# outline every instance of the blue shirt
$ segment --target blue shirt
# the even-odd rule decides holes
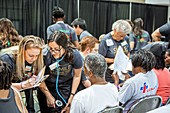
[[[166,23],[168,24],[165,24],[159,28],[159,30],[160,34],[166,37],[166,41],[169,41],[170,39],[170,23]]]
[[[136,50],[140,49],[148,44],[148,42],[151,42],[150,36],[148,32],[143,30],[142,31],[141,39],[140,37],[136,37],[134,33],[132,31],[130,34],[130,42],[134,42],[134,48],[132,49]]]
[[[83,38],[87,36],[93,36],[86,30],[85,30],[81,32],[80,37],[80,42],[82,39]]]
[[[55,31],[63,31],[65,34],[66,32],[67,38],[69,38],[71,42],[75,41],[79,41],[78,40],[77,36],[73,28],[67,24],[66,25],[63,21],[59,21],[55,24],[51,25],[47,28],[47,39],[49,39],[50,35]]]
[[[115,58],[119,45],[120,46],[122,47],[125,54],[128,54],[130,51],[130,46],[128,42],[128,37],[126,36],[120,41],[118,41],[114,40],[111,34],[111,32],[107,34],[101,39],[99,47],[99,51],[98,52],[102,55],[107,58]],[[107,68],[106,75],[106,81],[110,82],[114,82],[113,81],[110,75],[111,75],[111,74]],[[108,67],[113,63],[107,63]]]
[[[63,98],[67,101],[70,95],[70,94],[72,87],[73,76],[74,74],[73,69],[78,69],[82,68],[83,64],[83,61],[81,56],[77,49],[72,49],[73,51],[73,61],[70,63],[64,61],[64,59],[59,62],[59,76],[58,85],[58,89]],[[46,66],[45,74],[49,74],[50,75],[45,82],[50,92],[54,97],[57,100],[61,100],[61,99],[58,95],[56,91],[56,84],[57,72],[57,68],[53,69],[55,70],[50,70],[49,65],[50,65],[56,62],[56,59],[52,56],[51,52],[47,49],[47,52],[44,52],[44,63]]]

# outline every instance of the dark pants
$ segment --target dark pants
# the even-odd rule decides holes
[[[35,113],[34,106],[33,92],[33,89],[28,89],[23,91],[25,92],[27,106],[26,107],[29,113]]]
[[[65,106],[65,103],[64,106],[61,107],[58,107],[56,106],[56,108],[50,107],[47,106],[47,100],[46,97],[44,94],[40,89],[37,90],[38,91],[38,101],[39,101],[40,111],[41,111],[41,113],[60,113],[61,111],[64,107]],[[64,102],[63,103],[64,103]]]

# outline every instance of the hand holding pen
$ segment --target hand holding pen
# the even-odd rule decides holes
[[[21,87],[22,89],[26,89],[28,87],[33,86],[36,82],[36,80],[37,76],[35,75],[31,76],[31,77],[27,74],[24,75],[28,78],[29,78],[29,79],[23,82],[21,82]]]

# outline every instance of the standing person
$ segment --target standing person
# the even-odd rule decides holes
[[[104,56],[107,62],[108,67],[112,64],[114,63],[114,58],[115,58],[118,47],[120,46],[122,47],[125,54],[130,57],[130,46],[127,40],[125,39],[128,39],[127,34],[130,33],[131,29],[131,27],[129,23],[127,21],[123,20],[119,20],[115,22],[114,22],[112,26],[112,31],[107,34],[101,39],[99,47],[99,53]],[[109,82],[114,82],[111,76],[112,72],[111,70],[107,69],[106,74],[106,81]]]
[[[80,53],[83,58],[83,62],[85,57],[85,56],[90,53],[98,53],[99,43],[100,45],[99,39],[98,41],[95,37],[89,36],[84,37],[81,41],[81,47],[80,51],[81,49]],[[80,84],[78,88],[78,92],[79,91],[83,89],[91,86],[91,82],[88,80],[87,79],[85,76],[84,72],[84,68],[83,67],[81,74],[81,80]]]
[[[48,40],[50,36],[54,31],[59,30],[57,31],[62,31],[67,34],[68,41],[69,39],[78,49],[80,48],[79,45],[77,36],[73,28],[69,26],[70,25],[64,23],[65,16],[64,13],[63,9],[59,7],[55,6],[53,10],[53,22],[54,20],[55,24],[51,25],[47,28],[47,38]]]
[[[1,59],[0,62],[0,113],[28,113],[27,109],[26,109],[24,104],[23,103],[23,99],[22,101],[21,95],[18,90],[13,87],[11,87],[12,83],[11,79],[12,75],[12,71],[10,65],[5,62],[4,63]]]
[[[156,95],[160,95],[162,98],[162,104],[165,105],[168,98],[169,98],[170,94],[170,74],[169,70],[165,67],[165,62],[164,57],[165,59],[165,54],[166,48],[160,44],[157,44],[153,46],[150,49],[150,51],[155,55],[156,59],[156,64],[153,70],[157,76],[158,80],[158,89],[156,93]]]
[[[140,18],[136,18],[134,21],[133,33],[132,31],[130,34],[130,44],[131,50],[136,50],[140,49],[146,45],[151,42],[150,36],[148,32],[144,30],[143,29],[143,20]]]
[[[87,55],[86,55],[84,63],[84,71],[87,77],[91,81],[92,85],[92,86],[81,91],[76,94],[71,104],[71,108],[70,113],[96,113],[106,108],[107,107],[111,107],[116,106],[119,104],[118,91],[115,85],[110,83],[107,83],[105,80],[105,73],[107,68],[107,64],[105,59],[102,55],[95,53],[91,53]]]
[[[3,42],[1,43],[0,44],[0,46],[4,47],[2,48],[7,48],[13,46],[19,45],[20,40],[19,37],[18,33],[14,27],[13,23],[8,19],[6,18],[1,18],[0,21],[0,42]]]
[[[87,25],[85,20],[81,18],[76,18],[71,24],[73,27],[77,35],[78,37],[79,35],[79,41],[81,42],[82,39],[87,36],[93,36],[85,29],[87,29]]]
[[[38,95],[40,106],[41,113],[51,113],[56,112],[60,113],[63,108],[65,109],[66,108],[70,105],[74,95],[75,94],[81,78],[81,74],[83,63],[82,58],[78,50],[71,45],[70,44],[65,33],[60,31],[54,31],[50,36],[48,40],[48,45],[50,49],[51,50],[46,51],[44,55],[44,62],[46,66],[45,74],[50,74],[50,75],[40,89],[42,91],[39,91]]]
[[[151,38],[155,41],[161,41],[160,37],[163,36],[165,36],[165,41],[169,41],[170,39],[170,23],[167,23],[163,25],[154,31],[151,36],[153,37]]]
[[[25,36],[21,41],[18,48],[10,54],[5,54],[0,57],[2,60],[8,63],[9,63],[12,68],[13,78],[13,82],[16,82],[12,84],[12,86],[13,86],[20,90],[20,89],[24,89],[32,85],[34,85],[36,77],[35,74],[39,72],[42,69],[43,65],[43,64],[42,45],[41,40],[39,37],[31,36]],[[35,112],[34,108],[33,93],[33,89],[27,89],[29,90],[24,90],[25,92],[26,97],[27,107],[29,113],[33,113]],[[22,81],[26,81],[25,82],[21,82]],[[15,83],[18,82],[20,82],[21,83]]]
[[[156,75],[152,69],[154,68],[156,61],[155,57],[150,51],[141,49],[135,52],[132,57],[132,74],[136,76],[134,76],[128,79],[124,82],[123,86],[120,90],[119,93],[120,105],[124,104],[123,105],[125,106],[124,111],[124,113],[126,113],[129,109],[132,104],[137,100],[148,95],[155,95],[158,87],[158,80]],[[119,76],[116,74],[112,74],[113,79],[114,77],[115,85],[118,85],[119,81]]]

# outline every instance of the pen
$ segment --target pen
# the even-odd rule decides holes
[[[26,74],[25,73],[26,77],[28,77],[30,80],[30,77]]]

